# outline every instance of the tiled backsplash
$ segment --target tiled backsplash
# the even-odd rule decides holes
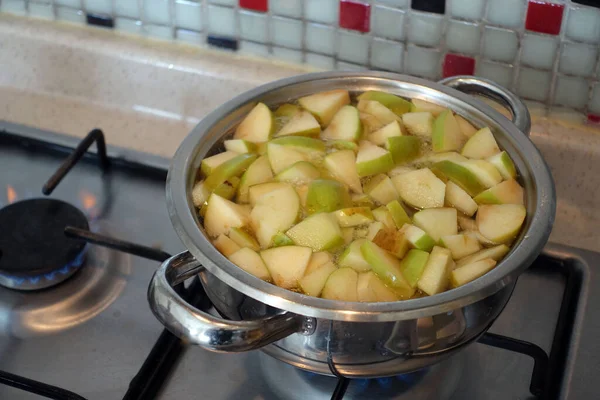
[[[600,17],[600,0],[563,1],[511,0],[196,0],[0,0],[0,11],[9,13],[97,26],[163,39],[182,41],[202,46],[206,45],[328,69],[373,69],[394,71],[433,79],[460,74],[474,74],[492,79],[510,88],[522,97],[548,105],[571,108],[587,113],[591,121],[600,121],[600,67],[599,63]]]

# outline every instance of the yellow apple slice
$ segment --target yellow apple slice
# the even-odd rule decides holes
[[[371,100],[376,101],[388,108],[397,115],[401,115],[410,111],[411,103],[408,101],[395,95],[386,92],[378,91],[367,91],[358,96],[358,101],[365,100]]]
[[[241,139],[232,139],[230,140],[225,140],[224,145],[227,152],[234,152],[239,154],[252,153],[257,152],[257,144]]]
[[[458,150],[462,149],[467,138],[463,135],[457,122],[451,110],[447,110],[438,115],[433,124],[432,143],[433,151],[437,153]],[[463,156],[467,156],[464,153]]]
[[[400,117],[394,113],[388,108],[382,104],[376,101],[361,99],[356,107],[362,112],[372,115],[379,120],[382,124],[386,125],[394,121],[400,120]]]
[[[320,172],[312,163],[305,161],[300,161],[287,168],[282,171],[275,176],[275,180],[283,182],[288,182],[297,185],[307,184],[320,177]]]
[[[244,230],[240,228],[235,227],[231,228],[228,235],[231,240],[241,247],[247,247],[255,251],[259,251],[260,247],[253,235]]]
[[[415,290],[408,282],[401,272],[401,264],[398,259],[372,242],[367,241],[361,245],[361,252],[364,258],[369,264],[374,272],[382,281],[402,298],[410,298],[414,294]]]
[[[243,139],[252,142],[265,142],[269,140],[274,131],[276,126],[274,117],[270,109],[264,103],[258,103],[238,126],[234,135],[234,139]]]
[[[515,238],[519,232],[526,216],[526,210],[523,205],[511,204],[502,204],[500,205],[481,205],[477,213],[476,220],[479,232],[486,238],[496,243],[500,243],[507,242]]]
[[[514,178],[500,183],[491,188],[484,191],[477,195],[473,200],[479,204],[524,204],[524,190]]]
[[[410,205],[417,208],[428,208],[443,207],[445,195],[445,183],[433,174],[431,170],[427,168],[423,168],[418,170],[395,176],[391,178],[401,198]]]
[[[451,274],[451,281],[453,287],[458,287],[470,282],[482,276],[486,273],[492,270],[495,266],[497,262],[495,260],[488,258],[469,264],[459,267],[453,270]]]
[[[359,175],[358,174],[356,166],[356,156],[352,150],[341,150],[328,154],[324,160],[324,165],[328,172],[336,179],[347,185],[354,193],[363,193]]]
[[[432,250],[417,285],[418,289],[429,295],[434,295],[442,292],[446,290],[450,282],[450,274],[454,267],[454,263],[449,250],[436,246]]]
[[[339,268],[330,274],[322,290],[321,297],[332,300],[347,301],[358,301],[357,288],[358,274],[352,268]]]
[[[237,197],[236,199],[238,203],[247,203],[249,200],[249,188],[252,186],[270,181],[273,177],[273,173],[267,156],[261,156],[254,161],[248,168],[241,178],[240,184],[237,191]]]
[[[386,204],[398,198],[399,195],[394,185],[391,180],[387,175],[383,174],[379,174],[372,177],[369,182],[364,185],[364,192],[368,194],[376,203],[381,204]]]
[[[377,276],[374,272],[370,271],[358,274],[357,293],[359,302],[387,302],[396,301],[400,299],[398,295],[391,289],[386,286]]]
[[[374,219],[373,213],[369,207],[352,207],[340,209],[334,212],[339,224],[341,228],[347,227],[351,227],[363,225],[367,224],[373,221]]]
[[[276,233],[287,231],[296,221],[300,213],[300,202],[297,194],[291,185],[287,185],[279,189],[266,193],[258,199],[250,214],[253,229],[262,248],[266,248],[270,246]]]
[[[279,189],[289,187],[289,183],[283,182],[267,182],[251,186],[248,190],[248,199],[251,206],[254,207],[259,199],[264,195]]]
[[[353,269],[359,272],[370,271],[371,267],[367,261],[363,258],[361,251],[361,245],[367,241],[366,239],[357,239],[350,243],[346,248],[341,254],[338,259],[338,263],[340,267],[348,267]]]
[[[413,223],[429,234],[435,241],[439,241],[444,236],[457,234],[458,229],[457,218],[457,211],[453,208],[431,208],[429,209],[421,210],[413,215]]]
[[[221,234],[213,241],[213,245],[225,256],[227,257],[239,250],[241,248],[239,245],[223,234]]]
[[[464,135],[469,138],[474,135],[477,131],[477,129],[463,117],[459,115],[455,115],[456,120],[463,134]]]
[[[457,185],[451,181],[447,181],[446,185],[445,202],[449,205],[455,208],[459,211],[468,216],[474,215],[478,208],[478,204],[473,200],[469,194]]]
[[[390,123],[377,130],[369,135],[367,139],[376,145],[382,146],[386,144],[388,138],[393,137],[399,137],[403,135],[402,129],[403,129],[399,122],[395,120]]]
[[[282,246],[261,251],[260,255],[264,262],[275,284],[280,287],[287,289],[294,289],[298,287],[298,281],[303,277],[313,251],[309,247],[295,246]]]
[[[504,179],[512,179],[516,178],[517,172],[514,164],[512,160],[508,154],[504,151],[499,153],[492,156],[487,159],[492,165],[494,165]]]
[[[227,234],[232,227],[242,227],[247,225],[250,220],[250,216],[248,210],[244,207],[214,194],[209,197],[206,212],[204,219],[204,227],[208,235],[212,237],[217,237],[221,234]]]
[[[388,227],[379,231],[371,241],[376,244],[381,248],[392,254],[398,258],[403,258],[410,249],[410,245],[403,232],[401,232],[396,229]]]
[[[300,98],[298,101],[301,106],[315,116],[323,126],[327,126],[341,107],[350,103],[350,97],[348,91],[342,89],[318,93]]]
[[[294,135],[313,137],[318,137],[321,131],[320,125],[313,115],[305,111],[300,111],[291,118],[274,136],[278,137]]]
[[[321,251],[331,249],[341,245],[345,242],[335,216],[327,213],[319,213],[308,217],[287,231],[286,235],[290,237],[295,244],[312,248],[315,251]]]
[[[491,131],[488,127],[485,127],[476,132],[465,144],[461,152],[463,156],[473,159],[485,159],[501,152],[496,141]]]
[[[402,115],[402,121],[404,125],[410,134],[418,136],[427,137],[431,137],[433,130],[433,116],[431,112],[411,112]]]
[[[215,168],[227,161],[232,159],[240,154],[232,151],[226,151],[203,159],[201,163],[201,172],[206,176],[211,174]]]
[[[319,297],[329,277],[337,268],[333,262],[330,261],[323,264],[309,272],[307,267],[307,273],[299,280],[299,285],[304,293],[310,296]]]
[[[413,107],[411,108],[411,112],[429,112],[436,117],[448,108],[429,102],[415,98],[411,100]]]
[[[478,240],[470,235],[464,234],[458,234],[454,235],[443,236],[440,241],[440,244],[450,250],[452,255],[452,259],[458,260],[475,253],[481,250],[481,246]]]
[[[321,133],[321,138],[325,140],[336,140],[357,141],[362,134],[362,124],[360,120],[358,110],[354,107],[349,105],[345,105],[337,112],[325,130]]]
[[[270,280],[271,276],[263,260],[256,251],[246,247],[247,248],[242,248],[236,252],[228,256],[229,260],[245,271],[263,280]]]
[[[494,247],[483,249],[473,254],[463,258],[457,261],[456,265],[459,267],[479,261],[488,258],[498,261],[508,253],[510,249],[507,245],[502,244]]]

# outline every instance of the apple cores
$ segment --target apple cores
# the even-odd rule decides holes
[[[500,183],[491,188],[484,191],[477,195],[473,200],[479,204],[517,204],[524,205],[524,190],[513,178]]]
[[[469,194],[457,185],[451,181],[446,183],[445,202],[449,205],[455,208],[459,211],[468,216],[474,215],[478,208],[478,205]]]
[[[318,93],[300,98],[297,103],[312,114],[318,119],[322,126],[327,126],[341,107],[350,103],[350,97],[348,91],[344,90],[333,90],[331,91]]]
[[[229,260],[245,271],[263,280],[270,280],[271,276],[263,260],[256,251],[249,248],[241,248],[240,250],[228,256]]]
[[[455,267],[449,250],[437,246],[432,249],[422,274],[417,284],[418,289],[429,295],[434,295],[442,292],[446,290],[449,284],[451,271]]]
[[[440,114],[433,123],[432,142],[433,151],[437,153],[458,150],[462,148],[465,142],[466,138],[462,133],[451,110],[446,110]]]
[[[395,165],[406,163],[417,158],[420,154],[421,142],[419,138],[414,136],[399,136],[387,138],[385,145],[387,150],[391,153]]]
[[[458,260],[475,253],[481,250],[481,246],[478,240],[470,235],[464,234],[458,234],[454,235],[443,236],[440,241],[440,244],[450,250],[452,255],[452,259]]]
[[[311,247],[315,251],[319,251],[331,249],[342,245],[344,241],[341,231],[336,219],[333,215],[326,213],[319,213],[308,217],[287,231],[286,235],[290,237],[296,245]]]
[[[394,164],[392,156],[390,152],[375,145],[368,141],[360,141],[358,152],[356,159],[356,170],[359,176],[362,177],[386,172],[393,168]]]
[[[402,121],[404,125],[410,134],[418,136],[427,137],[431,137],[433,130],[433,117],[432,113],[428,112],[411,112],[402,115]]]
[[[341,150],[328,154],[324,160],[324,165],[327,171],[335,178],[346,184],[354,193],[363,193],[359,175],[358,174],[356,166],[356,156],[352,150]]]
[[[204,219],[204,227],[208,235],[212,237],[217,237],[221,234],[225,234],[229,232],[230,228],[235,227],[241,227],[247,225],[250,220],[250,216],[248,210],[244,207],[214,194],[209,197],[206,212]]]
[[[469,264],[459,267],[455,269],[451,272],[451,281],[453,287],[458,287],[465,284],[470,282],[482,276],[494,268],[497,262],[495,260],[488,258]]]
[[[298,282],[304,275],[312,254],[312,250],[308,247],[296,246],[282,246],[261,251],[260,255],[264,262],[272,278],[276,285],[286,289],[293,289],[298,287]]]
[[[309,184],[306,202],[306,209],[309,214],[314,214],[322,212],[330,212],[351,206],[351,199],[347,188],[341,183],[335,180],[321,179],[316,179]]]
[[[399,260],[372,242],[367,241],[361,245],[361,252],[364,258],[371,267],[374,273],[389,287],[402,298],[409,298],[414,294],[415,290],[408,282],[403,275],[401,271],[401,264]]]
[[[354,107],[349,105],[345,105],[337,112],[325,130],[322,132],[321,137],[326,140],[336,140],[357,141],[362,134],[362,124],[360,120],[358,110]]]
[[[476,221],[479,232],[486,238],[494,242],[499,243],[507,242],[515,238],[519,232],[526,216],[526,210],[523,205],[511,204],[501,204],[499,205],[481,205],[477,213]]]
[[[410,205],[417,208],[426,208],[443,207],[445,195],[445,186],[444,182],[434,175],[431,170],[427,168],[416,170],[392,177],[392,180],[401,198]]]
[[[434,241],[439,241],[444,236],[457,234],[458,229],[457,218],[457,211],[453,208],[432,208],[428,209],[422,210],[413,215],[413,224],[422,229],[430,235]]]
[[[358,276],[357,272],[350,268],[339,268],[330,274],[322,290],[321,297],[332,300],[346,301],[350,301],[354,302],[358,301],[357,290],[357,286]]]
[[[269,140],[275,129],[276,125],[274,117],[270,109],[264,103],[258,103],[237,127],[234,135],[234,139],[243,139],[252,142],[264,142]]]

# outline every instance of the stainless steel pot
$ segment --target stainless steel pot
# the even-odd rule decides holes
[[[226,103],[203,119],[181,144],[172,162],[167,181],[167,201],[173,225],[188,251],[168,259],[156,273],[149,287],[148,298],[154,314],[171,332],[192,343],[213,351],[236,352],[261,348],[265,352],[289,364],[318,373],[360,377],[388,376],[420,369],[455,353],[484,333],[501,312],[509,299],[519,274],[530,265],[545,245],[551,230],[555,212],[555,195],[552,177],[540,153],[527,137],[530,127],[529,114],[524,104],[513,94],[489,81],[471,77],[456,77],[437,83],[406,76],[377,72],[325,72],[298,76],[261,86]],[[478,126],[491,126],[499,143],[513,158],[525,190],[528,215],[525,225],[512,250],[491,272],[464,286],[430,297],[387,303],[352,303],[310,297],[283,289],[252,276],[230,262],[213,247],[200,225],[190,194],[201,160],[206,156],[220,150],[221,143],[258,101],[273,106],[299,97],[336,88],[345,88],[351,91],[383,90],[408,98],[419,98],[449,107]],[[197,273],[216,308],[226,319],[207,314],[187,304],[172,287]],[[513,116],[513,123],[484,103],[462,92],[473,93],[493,98],[508,108]]]

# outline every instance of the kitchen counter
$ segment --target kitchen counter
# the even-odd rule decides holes
[[[263,60],[180,44],[142,39],[105,30],[43,22],[33,23],[16,17],[0,16],[0,98],[0,119],[75,136],[83,136],[95,126],[104,130],[109,144],[170,157],[188,132],[202,117],[225,101],[249,89],[266,82],[310,71],[308,67]],[[600,177],[596,172],[600,163],[600,129],[581,124],[582,116],[574,113],[549,114],[534,105],[531,109],[534,120],[531,138],[540,149],[551,168],[556,182],[558,197],[557,217],[551,240],[576,247],[600,251],[600,203]]]

